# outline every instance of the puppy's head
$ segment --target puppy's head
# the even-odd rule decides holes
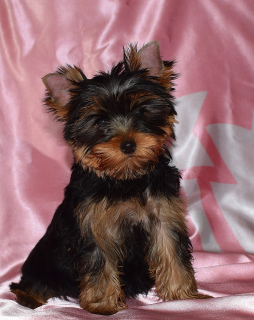
[[[175,75],[172,68],[174,62],[162,61],[158,42],[149,42],[138,51],[136,46],[131,45],[124,50],[124,56],[122,61],[112,68],[110,73],[101,72],[88,80],[79,68],[68,66],[59,68],[56,73],[46,75],[43,80],[47,90],[45,101],[50,111],[54,112],[57,118],[64,123],[64,137],[73,150],[75,161],[81,164],[83,168],[93,170],[99,177],[108,176],[113,179],[134,179],[153,169],[159,157],[164,151],[164,144],[167,139],[174,136],[175,110],[171,93],[173,89],[173,82]]]

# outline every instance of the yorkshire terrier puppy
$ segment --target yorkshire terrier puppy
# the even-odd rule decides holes
[[[124,50],[123,60],[113,67],[110,73],[101,72],[89,80],[79,68],[68,66],[59,68],[56,73],[48,74],[42,79],[47,89],[45,104],[64,125],[64,138],[73,150],[74,160],[70,182],[66,188],[63,202],[58,208],[45,234],[30,253],[22,268],[22,276],[20,282],[11,284],[11,291],[16,294],[18,303],[31,308],[36,308],[46,303],[50,297],[78,298],[82,308],[92,313],[105,314],[112,314],[127,308],[125,301],[126,297],[134,297],[140,294],[146,294],[154,285],[157,296],[164,301],[193,298],[207,298],[198,293],[192,265],[192,247],[187,232],[185,217],[185,205],[180,195],[180,174],[177,168],[171,165],[171,156],[165,144],[167,140],[174,139],[174,128],[176,113],[172,94],[175,75],[172,62],[161,60],[158,42],[149,42],[138,51],[136,46],[131,45]]]

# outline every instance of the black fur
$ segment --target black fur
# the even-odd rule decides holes
[[[99,203],[104,200],[108,206],[120,204],[124,207],[127,202],[134,201],[144,207],[148,201],[148,197],[155,199],[164,199],[169,203],[180,196],[180,171],[171,164],[171,155],[163,144],[157,160],[156,156],[143,164],[145,170],[126,177],[116,178],[106,172],[101,174],[99,169],[95,170],[81,161],[89,155],[94,146],[107,143],[119,134],[116,124],[135,135],[141,133],[161,141],[166,136],[174,140],[174,117],[176,113],[174,106],[174,100],[171,93],[174,87],[164,86],[165,79],[160,80],[156,74],[150,74],[148,68],[142,68],[142,60],[134,69],[130,67],[125,53],[124,60],[111,69],[111,73],[101,73],[88,80],[79,68],[60,68],[57,73],[47,75],[44,82],[48,90],[45,102],[60,121],[64,121],[64,137],[73,149],[83,150],[79,160],[75,159],[69,184],[65,189],[64,200],[57,210],[45,234],[32,251],[22,267],[22,275],[20,283],[11,283],[11,290],[17,294],[19,303],[34,307],[44,303],[51,297],[68,297],[79,298],[81,280],[84,275],[90,275],[93,282],[106,264],[105,255],[96,242],[90,225],[86,225],[85,234],[75,210],[81,203]],[[146,259],[152,235],[137,218],[119,220],[119,234],[124,236],[122,247],[125,248],[123,259],[118,263],[121,286],[126,297],[134,297],[139,294],[147,294],[155,283],[154,275],[152,276]],[[196,297],[197,292],[191,264],[192,256],[192,247],[181,215],[172,222],[172,228],[168,231],[173,242],[173,256],[176,249],[178,255],[176,263],[186,271],[186,281],[191,283],[176,298],[187,297]],[[91,309],[92,311],[106,314],[116,312],[124,308],[121,304],[106,309]],[[160,227],[160,217],[150,214],[150,231]],[[50,83],[50,77],[55,77],[54,83],[64,82],[60,85],[60,100]],[[161,61],[158,56],[159,64],[170,70],[174,62]],[[160,293],[162,299],[167,299],[170,288]],[[169,82],[175,78],[175,74],[171,72]],[[152,43],[143,48],[149,51]],[[33,304],[34,296],[38,303]],[[65,101],[66,105],[61,105],[61,101]],[[68,84],[69,89],[64,91]]]
[[[146,202],[147,187],[153,196],[164,196],[169,199],[179,194],[180,173],[175,167],[169,166],[169,160],[162,155],[160,162],[154,171],[138,179],[126,181],[116,181],[109,178],[98,178],[95,173],[86,171],[78,164],[73,165],[70,182],[65,191],[64,201],[58,208],[45,234],[32,251],[22,268],[22,276],[20,284],[11,284],[11,289],[19,289],[28,288],[37,295],[38,281],[45,289],[45,293],[49,290],[51,295],[64,298],[69,297],[78,298],[79,292],[79,281],[78,266],[74,264],[77,260],[89,266],[89,257],[95,253],[97,258],[90,271],[96,274],[97,270],[101,268],[104,262],[91,234],[86,234],[85,238],[81,239],[79,225],[73,213],[78,204],[89,198],[98,203],[104,198],[108,199],[110,203],[123,202],[129,199],[135,198]],[[147,294],[154,282],[149,276],[147,265],[144,261],[144,251],[147,241],[147,236],[141,225],[129,226],[129,238],[126,239],[128,252],[123,268],[122,284],[127,296],[134,297],[139,293]],[[180,239],[183,243],[183,255],[189,254],[187,248],[191,249],[188,239],[179,234]]]

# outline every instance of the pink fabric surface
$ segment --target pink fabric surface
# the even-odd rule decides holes
[[[63,196],[63,189],[69,180],[72,155],[62,138],[61,125],[45,112],[41,102],[44,92],[41,76],[56,70],[59,65],[68,63],[80,66],[89,78],[99,69],[106,70],[122,57],[122,47],[131,42],[142,44],[152,40],[160,41],[163,60],[177,59],[176,71],[182,75],[177,81],[176,95],[178,116],[177,139],[174,151],[175,163],[183,172],[183,190],[188,200],[188,222],[190,235],[194,249],[196,275],[201,292],[213,295],[215,299],[164,302],[157,301],[152,292],[146,297],[128,301],[129,309],[110,317],[114,319],[254,319],[254,147],[254,66],[253,62],[254,44],[254,2],[250,0],[206,0],[125,0],[108,1],[104,0],[21,0],[0,0],[0,139],[1,174],[0,185],[0,319],[102,319],[107,317],[92,315],[81,309],[75,301],[50,300],[48,304],[35,310],[28,309],[17,304],[14,295],[8,291],[9,282],[19,279],[19,269],[32,248],[43,234]]]

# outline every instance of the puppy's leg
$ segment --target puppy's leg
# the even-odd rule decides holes
[[[204,296],[198,293],[197,286],[192,265],[192,248],[187,233],[185,221],[185,212],[183,203],[178,197],[169,201],[162,199],[159,200],[159,210],[158,214],[159,222],[153,231],[149,248],[148,260],[151,276],[155,278],[156,293],[163,301],[194,298],[208,298],[208,296]]]
[[[68,216],[72,209],[63,203],[57,210],[52,221],[43,237],[38,242],[29,255],[22,267],[22,275],[20,283],[12,283],[10,287],[11,291],[17,295],[17,302],[23,305],[34,309],[46,303],[49,298],[54,297],[65,297],[69,296],[77,298],[79,293],[78,286],[78,273],[74,267],[73,255],[71,248],[78,250],[78,243],[77,239],[79,230],[74,217]],[[70,200],[65,202],[71,203]]]
[[[41,306],[47,302],[48,298],[50,298],[50,296],[46,297],[45,295],[41,294],[36,294],[36,295],[33,293],[27,288],[23,289],[23,287],[22,282],[20,283],[12,283],[10,286],[11,291],[16,295],[16,301],[20,304],[24,306],[29,308],[34,309]]]
[[[103,269],[98,272],[98,274],[92,276],[86,275],[81,279],[80,292],[80,304],[82,308],[92,313],[102,314],[107,315],[113,314],[128,307],[125,304],[125,297],[124,293],[121,289],[117,265],[109,261],[105,261]]]
[[[77,208],[76,213],[80,222],[80,227],[84,244],[82,250],[84,254],[80,261],[79,271],[80,277],[80,304],[82,308],[92,313],[103,314],[107,315],[112,314],[127,308],[125,301],[125,295],[121,287],[118,267],[122,260],[122,244],[123,238],[119,226],[119,217],[118,212],[114,206],[108,206],[106,200],[96,203],[83,203]]]
[[[46,284],[46,279],[48,271],[46,266],[47,266],[45,246],[44,245],[45,240],[44,236],[37,244],[28,257],[24,264],[22,268],[22,275],[21,279],[19,283],[12,283],[10,286],[11,291],[16,295],[16,299],[18,303],[24,306],[34,309],[46,303],[48,299],[52,296],[52,292]]]

